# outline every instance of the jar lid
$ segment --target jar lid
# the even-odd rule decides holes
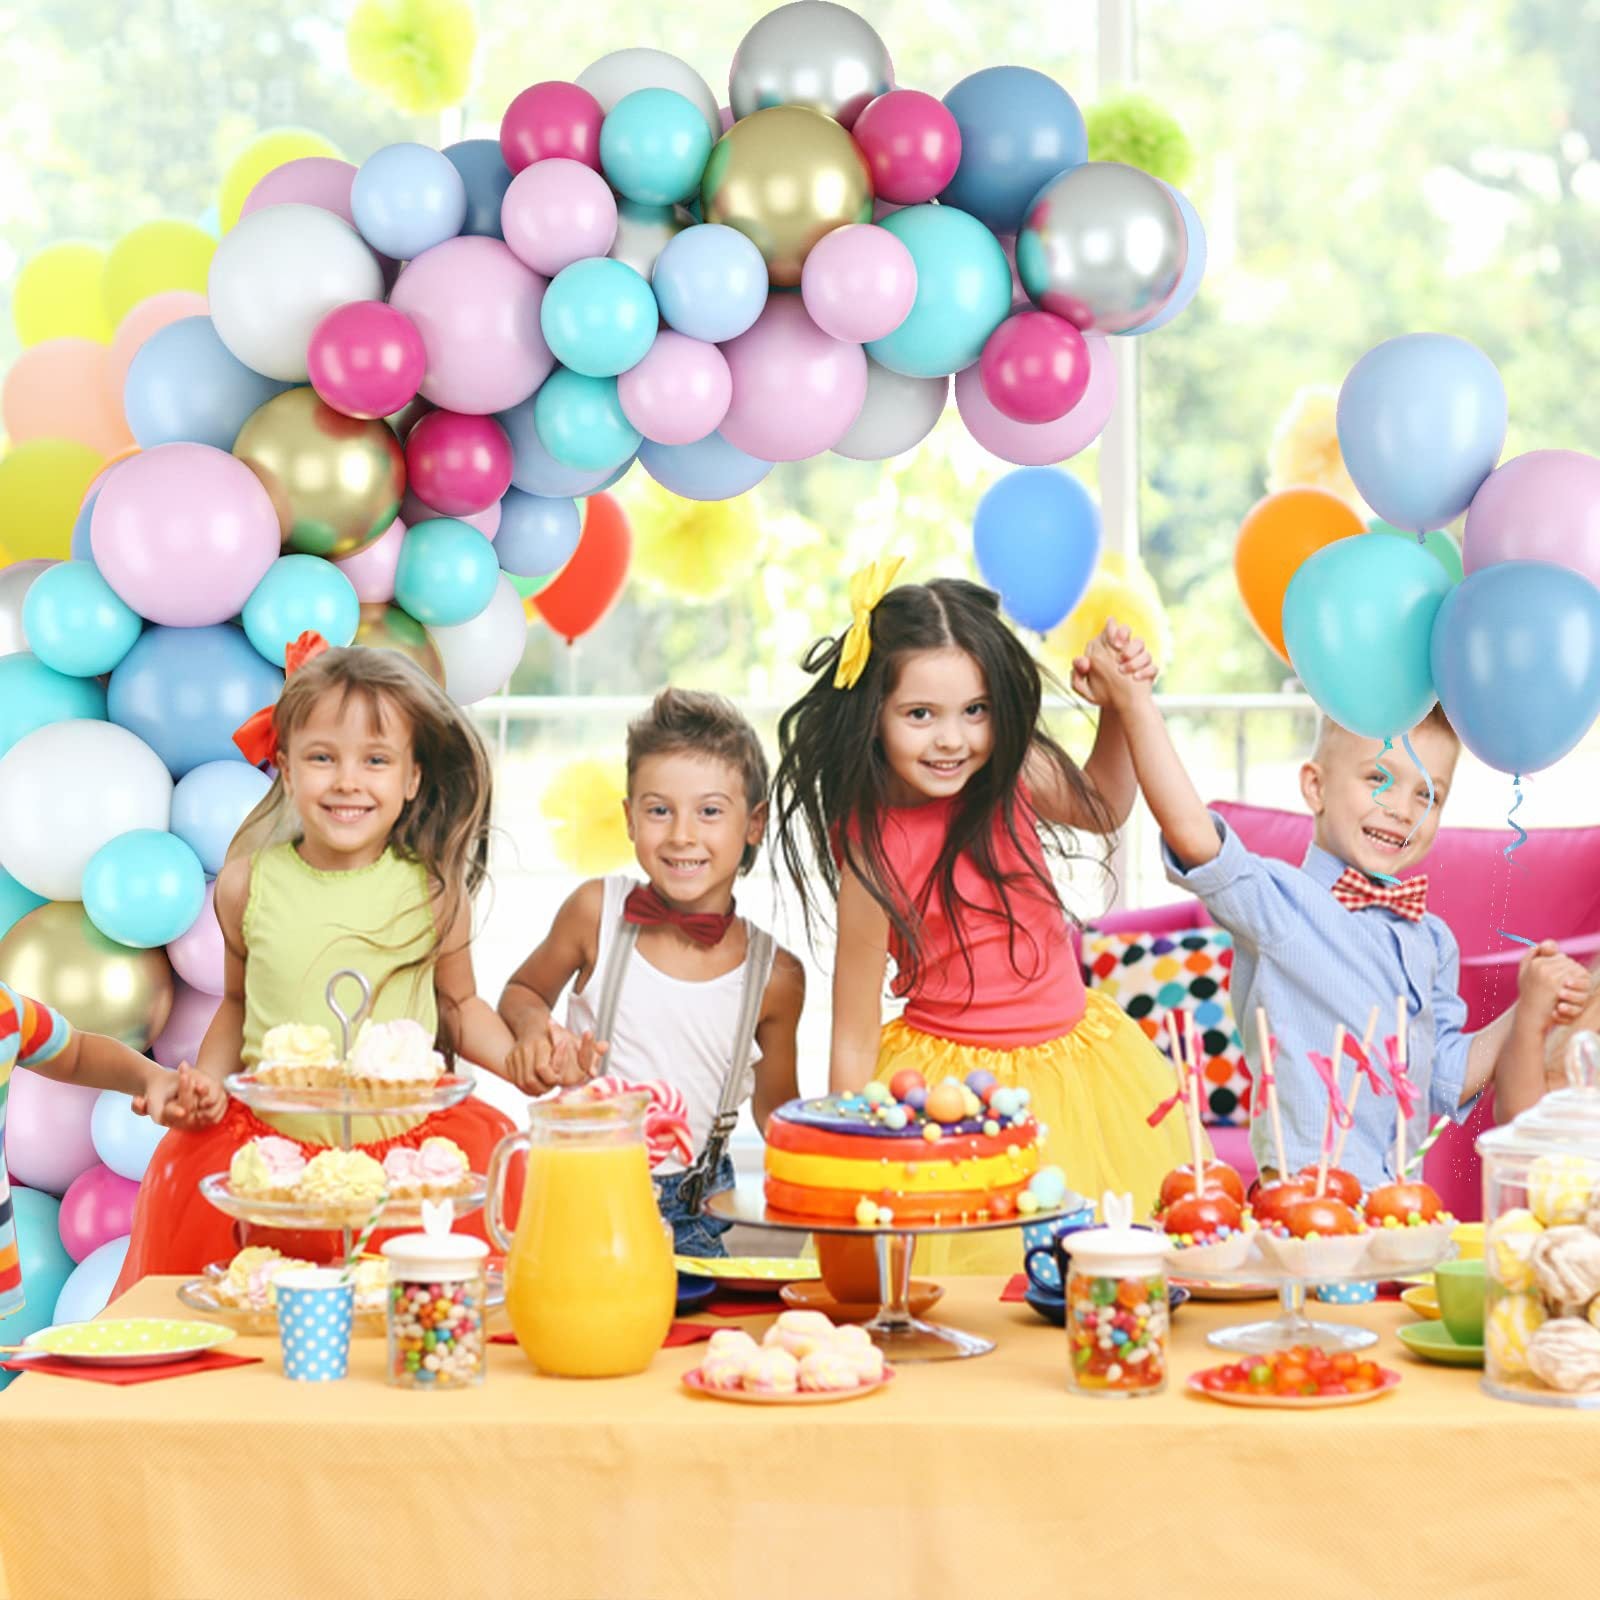
[[[1574,1034],[1568,1043],[1565,1068],[1569,1087],[1549,1093],[1507,1125],[1489,1130],[1476,1141],[1479,1153],[1488,1155],[1562,1153],[1580,1154],[1600,1160],[1600,1037],[1587,1031]]]
[[[430,1276],[455,1280],[476,1276],[489,1252],[487,1243],[475,1237],[454,1234],[412,1233],[389,1240],[381,1246],[381,1252],[390,1262],[392,1275],[407,1277]]]
[[[1073,1231],[1062,1246],[1069,1251],[1075,1267],[1107,1275],[1120,1273],[1149,1275],[1160,1269],[1170,1244],[1165,1231],[1131,1225],[1132,1200],[1130,1195],[1114,1195],[1108,1192],[1102,1196],[1100,1209],[1102,1225]]]

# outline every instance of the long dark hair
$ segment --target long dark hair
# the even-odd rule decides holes
[[[818,640],[802,663],[815,681],[779,722],[780,759],[774,785],[778,849],[801,898],[808,936],[819,908],[818,873],[828,901],[837,900],[842,866],[856,875],[888,917],[896,945],[897,993],[914,989],[921,975],[920,919],[936,898],[956,935],[971,983],[973,967],[965,924],[969,916],[1000,916],[1008,922],[1012,966],[1022,975],[1016,943],[1021,922],[1013,913],[1014,890],[1061,905],[1053,880],[1034,852],[1023,849],[1022,833],[1033,819],[1019,816],[1019,787],[1029,754],[1036,752],[1057,770],[1094,832],[1109,833],[1113,823],[1104,801],[1041,721],[1046,674],[1001,619],[997,594],[965,579],[941,579],[891,589],[870,616],[871,650],[863,675],[849,690],[833,686],[845,635]],[[954,648],[968,653],[985,677],[993,741],[991,754],[956,796],[948,833],[925,886],[900,883],[885,851],[882,818],[890,803],[890,772],[879,734],[881,712],[910,653]],[[997,889],[999,908],[976,906],[956,887],[956,866],[963,856]],[[1027,873],[1004,871],[996,858],[997,825],[1029,863]],[[1069,830],[1048,827],[1045,842],[1062,856],[1085,858]]]

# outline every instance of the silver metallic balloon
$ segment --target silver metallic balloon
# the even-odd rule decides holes
[[[795,105],[816,109],[850,128],[870,101],[894,87],[893,67],[885,44],[872,27],[856,13],[829,0],[796,0],[765,15],[746,34],[733,57],[729,85],[730,106],[736,119],[769,107]]]
[[[693,224],[693,216],[683,207],[648,205],[619,198],[617,203],[618,217],[617,233],[609,256],[632,267],[649,282],[657,258],[671,238]]]
[[[836,454],[856,461],[879,461],[901,454],[919,444],[934,428],[947,403],[951,380],[945,376],[929,378],[902,375],[869,359],[867,392],[859,415],[843,438],[833,447]]]
[[[22,611],[26,593],[40,573],[58,562],[47,558],[31,558],[0,566],[0,656],[28,651],[29,647],[23,630]]]
[[[1017,271],[1033,303],[1084,328],[1116,333],[1127,331],[1161,312],[1176,292],[1187,260],[1187,233],[1178,204],[1165,184],[1138,169],[1121,164],[1090,162],[1066,171],[1042,189],[1029,208],[1017,240]]]

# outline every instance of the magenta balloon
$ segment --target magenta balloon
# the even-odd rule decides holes
[[[501,221],[506,244],[526,266],[550,277],[579,260],[608,254],[616,237],[618,221],[616,199],[606,180],[590,167],[571,159],[550,159],[528,166],[513,179],[502,202]]]
[[[961,133],[955,117],[940,100],[921,91],[897,88],[878,97],[864,109],[850,130],[871,168],[876,196],[902,206],[930,201],[950,184],[961,161]]]
[[[101,1163],[82,1173],[70,1183],[62,1198],[58,1221],[61,1243],[74,1261],[80,1262],[101,1245],[131,1233],[134,1207],[139,1189],[138,1183],[121,1176]]]
[[[408,491],[402,502],[400,520],[409,528],[419,522],[436,519],[447,514],[424,503],[417,495]],[[483,510],[462,515],[457,518],[475,528],[492,542],[498,531],[501,518],[501,503],[497,502]]]
[[[727,359],[716,345],[696,340],[669,329],[661,329],[643,360],[618,378],[618,398],[626,418],[647,439],[666,445],[690,444],[704,438],[719,427],[727,413],[732,397],[732,378]]]
[[[188,931],[166,946],[167,953],[177,974],[185,983],[210,995],[221,996],[224,992],[224,941],[214,907],[214,884],[207,884],[202,912]]]
[[[540,310],[547,281],[526,267],[501,240],[479,236],[452,238],[424,252],[403,269],[389,300],[418,326],[427,355],[427,371],[419,393],[442,408],[481,415],[511,409],[533,394],[556,364],[540,330]]]
[[[351,189],[358,169],[353,164],[330,157],[306,157],[290,161],[268,172],[252,189],[242,205],[241,217],[266,207],[281,204],[307,204],[332,212],[353,227],[354,221],[350,206]]]
[[[421,419],[409,434],[405,447],[408,485],[418,498],[448,517],[458,517],[496,507],[512,481],[513,453],[506,432],[493,417],[438,410]]]
[[[833,447],[851,427],[865,402],[868,360],[860,346],[835,339],[816,326],[797,296],[773,295],[751,329],[721,347],[732,376],[733,398],[719,431],[723,440],[749,455],[765,461],[798,461]]]
[[[1575,450],[1536,450],[1514,458],[1495,469],[1478,489],[1467,512],[1462,545],[1463,567],[1468,574],[1505,561],[1537,561],[1565,567],[1600,585],[1600,460]]]
[[[553,80],[534,84],[517,95],[504,114],[500,131],[500,145],[505,162],[513,174],[520,174],[527,166],[549,159],[571,159],[600,171],[599,138],[604,112],[596,97],[575,83]]]
[[[100,1091],[86,1085],[58,1082],[26,1070],[15,1071],[11,1077],[5,1124],[5,1162],[12,1181],[61,1197],[75,1179],[99,1163],[91,1135],[91,1116]]]
[[[179,980],[174,986],[173,1005],[166,1024],[152,1043],[151,1050],[158,1063],[165,1068],[176,1069],[181,1063],[195,1063],[206,1030],[221,1003],[221,997],[194,988]]]
[[[859,343],[886,337],[897,329],[909,313],[916,296],[917,272],[911,252],[897,236],[873,224],[850,224],[829,232],[809,251],[802,270],[801,291],[806,310],[819,329],[837,339]]]
[[[334,563],[355,588],[359,600],[364,603],[387,603],[393,599],[395,578],[400,548],[407,526],[403,518],[397,517],[384,534],[352,555]]]
[[[250,468],[226,452],[201,443],[166,443],[126,460],[105,480],[91,516],[91,549],[98,570],[121,599],[147,620],[172,626],[193,627],[223,622],[236,615],[280,552],[280,524],[268,492]]]
[[[955,394],[961,418],[974,439],[993,454],[1016,465],[1043,466],[1063,461],[1079,453],[1098,437],[1108,420],[1117,393],[1115,359],[1106,337],[1094,331],[1084,335],[1089,354],[1089,378],[1083,396],[1071,411],[1052,423],[1034,424],[1016,422],[997,410],[984,392],[978,362],[956,375]]]
[[[1089,352],[1082,333],[1071,323],[1051,313],[1032,309],[1010,315],[989,337],[980,356],[979,369],[984,394],[995,408],[1013,421],[1034,424],[1051,423],[1065,416],[1082,398],[1089,382]]]
[[[407,316],[381,301],[355,301],[335,308],[315,327],[308,345],[309,380],[320,397],[335,410],[354,418],[372,420],[400,411],[415,398],[426,371],[426,354],[420,332]]]

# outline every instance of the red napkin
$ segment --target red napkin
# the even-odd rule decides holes
[[[259,1363],[262,1357],[236,1355],[218,1351],[210,1351],[197,1356],[158,1364],[130,1366],[102,1366],[85,1364],[54,1356],[12,1357],[0,1360],[0,1367],[22,1372],[37,1372],[116,1385],[129,1385],[185,1376],[199,1372]]]
[[[1024,1303],[1029,1281],[1025,1273],[1019,1273],[1012,1276],[1004,1286],[999,1298],[1003,1303]]]
[[[714,1326],[684,1321],[673,1321],[661,1347],[672,1348],[708,1341],[718,1330]],[[490,1342],[497,1344],[515,1344],[515,1333],[507,1331],[491,1335]]]
[[[760,1315],[780,1314],[789,1308],[778,1295],[756,1294],[737,1295],[725,1294],[713,1298],[704,1305],[696,1308],[697,1314],[707,1314],[727,1318],[736,1318]]]

